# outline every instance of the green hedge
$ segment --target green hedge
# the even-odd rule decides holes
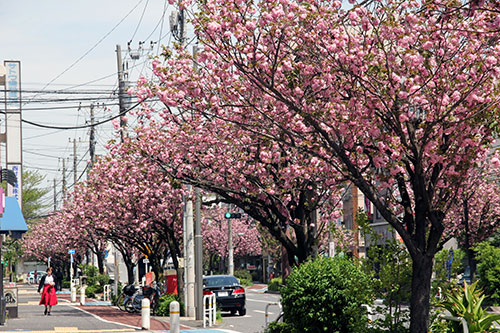
[[[336,257],[334,258],[318,258],[303,264],[295,268],[287,279],[285,286],[280,289],[284,314],[284,322],[300,332],[354,332],[359,333],[367,331],[367,322],[366,309],[361,305],[371,303],[373,293],[370,278],[352,261],[345,258]]]
[[[264,332],[267,333],[298,333],[300,332],[291,325],[287,323],[281,322],[271,322],[265,330]]]
[[[158,308],[157,306],[156,313],[154,313],[158,316],[169,316],[170,312],[170,302],[175,301],[179,302],[180,306],[180,315],[183,316],[185,315],[184,306],[184,304],[180,299],[178,295],[170,294],[169,295],[165,295],[160,298]]]
[[[279,291],[279,290],[282,285],[282,279],[281,277],[277,277],[272,279],[271,280],[268,285],[268,291]]]
[[[249,286],[253,285],[252,280],[252,275],[246,270],[237,270],[234,272],[234,276],[238,279],[239,279],[241,285],[244,286]]]
[[[475,248],[477,264],[477,272],[479,276],[479,285],[484,291],[487,298],[487,302],[492,305],[496,305],[500,304],[500,249],[493,246],[487,242],[482,242]]]

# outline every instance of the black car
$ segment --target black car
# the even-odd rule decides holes
[[[203,295],[208,295],[215,294],[217,305],[220,310],[225,311],[230,311],[234,315],[237,311],[240,316],[244,316],[246,314],[245,301],[245,290],[234,276],[226,275],[214,275],[212,276],[207,276],[203,277]]]

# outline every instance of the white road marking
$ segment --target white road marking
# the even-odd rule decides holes
[[[258,302],[265,303],[271,303],[279,301],[277,300],[260,300],[248,298],[245,299],[248,301]]]
[[[255,312],[265,314],[265,311],[259,310],[252,310]],[[269,315],[273,315],[275,313],[272,312],[268,312]]]

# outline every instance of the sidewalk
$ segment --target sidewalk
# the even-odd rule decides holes
[[[86,306],[70,302],[70,292],[66,290],[57,293],[58,303],[52,310],[52,316],[43,316],[43,307],[38,305],[40,296],[36,291],[36,286],[24,284],[19,284],[18,306],[19,318],[7,319],[5,325],[0,327],[0,331],[29,331],[33,333],[52,332],[84,332],[88,333],[107,332],[135,332],[141,330],[141,314],[131,314],[121,310],[107,302],[102,302],[91,299],[86,299]],[[212,333],[232,331],[217,329],[202,329],[202,321],[197,321],[190,318],[181,318],[181,332],[190,333],[199,333],[203,332]],[[151,317],[149,332],[169,332],[169,317]]]

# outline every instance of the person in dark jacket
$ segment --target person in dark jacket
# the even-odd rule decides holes
[[[45,305],[44,315],[51,315],[51,311],[52,307],[57,304],[57,300],[56,291],[55,287],[57,279],[53,274],[53,270],[50,266],[47,270],[47,275],[43,276],[40,281],[38,288],[38,292],[41,293],[41,299],[39,305]]]
[[[55,274],[56,280],[56,291],[62,291],[62,287],[63,275],[60,269],[56,270],[54,276]]]

